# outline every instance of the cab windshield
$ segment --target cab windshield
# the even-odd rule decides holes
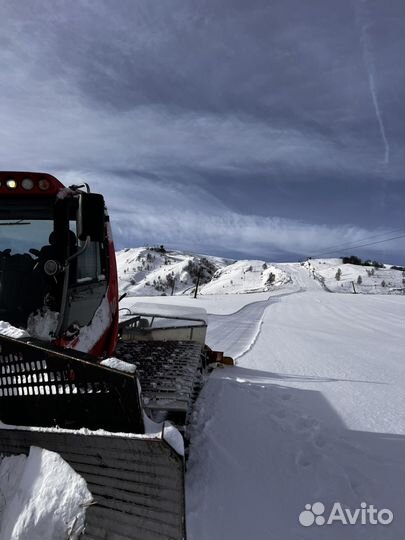
[[[53,230],[53,220],[46,219],[42,220],[22,219],[16,220],[4,219],[0,219],[0,253],[9,250],[11,254],[28,254],[33,256],[32,250],[40,250],[42,246],[48,244],[49,238]]]
[[[54,227],[54,198],[40,198],[8,197],[0,200],[0,319],[18,327],[26,327],[29,316],[45,305],[54,311],[58,311],[60,299],[58,290],[59,284],[57,278],[46,275],[44,268],[45,252],[48,259],[52,252],[51,240]]]
[[[73,323],[85,326],[89,323],[105,292],[106,284],[106,263],[105,247],[102,242],[88,241],[80,241],[77,237],[77,200],[58,201],[55,205],[55,197],[41,198],[8,197],[0,199],[0,320],[6,321],[14,326],[26,328],[30,331],[30,321],[36,313],[42,316],[53,312],[52,318],[56,320],[58,313],[62,312],[63,319],[62,332]],[[68,281],[69,295],[69,305],[66,306],[66,290],[64,286],[65,276]]]

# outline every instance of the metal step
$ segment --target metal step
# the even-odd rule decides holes
[[[143,404],[146,411],[152,414],[156,411],[167,412],[169,416],[175,414],[177,419],[184,423],[195,396],[195,389],[200,380],[204,364],[204,357],[201,344],[188,341],[137,341],[132,343],[120,342],[117,348],[117,356],[127,362],[135,365],[137,369],[137,374],[141,385]]]

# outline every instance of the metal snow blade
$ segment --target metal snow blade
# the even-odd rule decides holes
[[[162,433],[151,436],[144,434],[143,414],[136,375],[121,372],[96,364],[90,356],[72,351],[64,352],[38,342],[28,342],[0,336],[0,420],[11,425],[0,425],[0,455],[28,454],[31,445],[58,452],[87,482],[95,503],[86,510],[86,530],[82,540],[179,540],[185,538],[184,458],[167,443]],[[107,431],[93,432],[100,428]]]
[[[31,445],[58,452],[86,481],[95,503],[86,509],[86,529],[82,540],[179,540],[185,538],[184,465],[183,456],[179,455],[164,439],[162,433],[152,436],[140,435],[83,433],[66,430],[43,430],[43,428],[13,428],[3,425],[0,429],[0,453],[4,455],[27,454]]]

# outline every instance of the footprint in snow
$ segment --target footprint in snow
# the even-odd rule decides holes
[[[300,450],[297,454],[296,459],[296,464],[302,467],[308,467],[313,464],[311,463],[313,462],[311,454],[307,452],[301,451]]]
[[[312,443],[307,442],[300,447],[296,452],[295,461],[296,465],[305,468],[315,465],[319,462],[322,461],[323,457],[322,453],[312,445]]]
[[[310,430],[319,426],[319,424],[316,420],[306,417],[303,416],[298,419],[296,423],[296,428],[301,431],[306,431]]]
[[[321,435],[318,435],[314,440],[314,444],[319,448],[323,448],[326,446],[327,442],[325,438]]]

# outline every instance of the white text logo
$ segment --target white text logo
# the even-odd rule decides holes
[[[319,526],[330,525],[336,523],[340,523],[344,525],[388,525],[394,520],[393,512],[385,508],[379,510],[372,505],[362,502],[359,508],[354,509],[344,508],[341,503],[337,502],[334,503],[331,510],[327,516],[325,516],[325,505],[321,502],[305,505],[305,510],[300,513],[299,517],[299,521],[302,526],[308,527],[314,524]]]

